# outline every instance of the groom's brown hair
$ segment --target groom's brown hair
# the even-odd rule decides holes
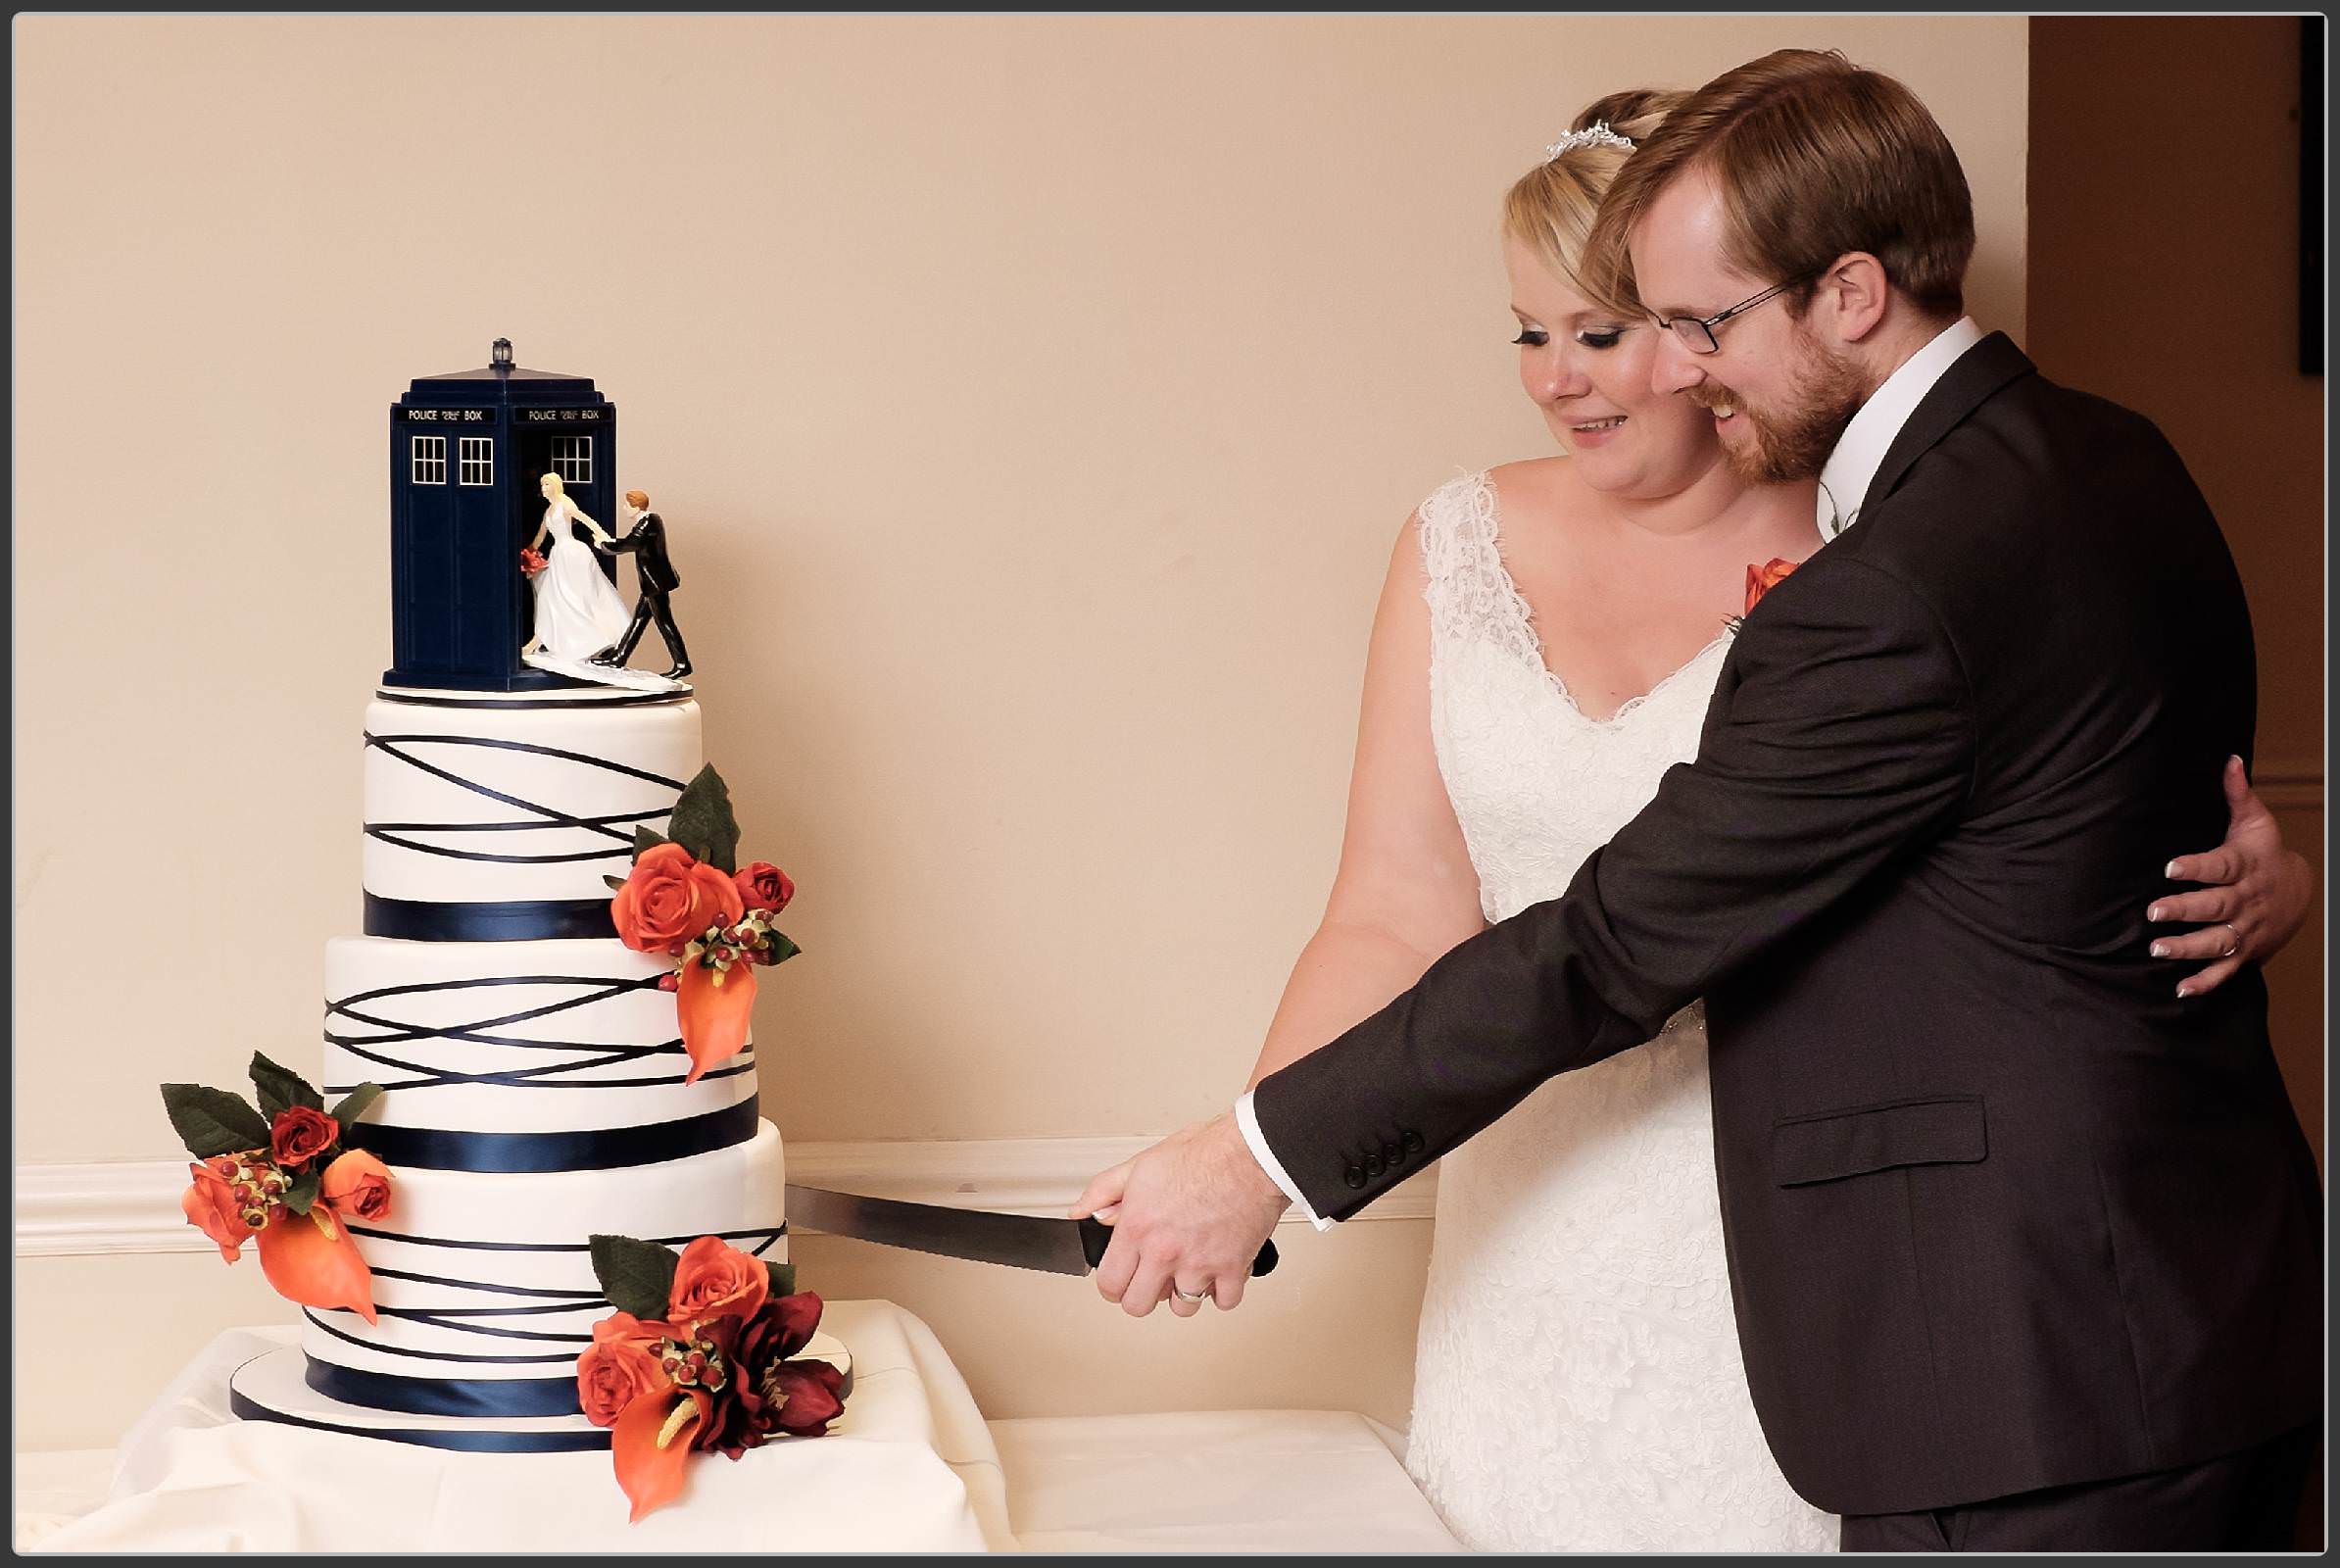
[[[1841,255],[1858,251],[1877,256],[1891,283],[1930,316],[1963,315],[1963,280],[1974,244],[1971,191],[1950,141],[1917,96],[1894,78],[1853,65],[1839,52],[1784,48],[1730,71],[1688,96],[1623,165],[1602,204],[1584,247],[1587,281],[1617,303],[1637,304],[1626,238],[1662,189],[1686,172],[1705,172],[1716,180],[1726,216],[1726,258],[1737,270],[1775,282],[1801,279],[1788,295],[1798,313],[1810,302],[1820,272]]]

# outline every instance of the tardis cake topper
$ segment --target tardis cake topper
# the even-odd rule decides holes
[[[388,686],[474,693],[537,693],[598,686],[663,695],[682,693],[690,666],[665,600],[679,581],[665,555],[662,527],[644,538],[641,503],[628,504],[622,537],[603,521],[617,517],[615,407],[589,378],[517,367],[509,339],[498,338],[486,368],[416,378],[391,410],[393,666],[382,677]],[[654,613],[675,665],[668,677],[623,667],[625,659]],[[617,553],[636,553],[646,593],[640,614],[629,612],[615,587]]]

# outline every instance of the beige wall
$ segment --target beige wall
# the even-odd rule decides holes
[[[1977,316],[2023,333],[2026,32],[2022,18],[31,18],[16,20],[17,1159],[152,1159],[174,1152],[152,1086],[166,1077],[228,1084],[252,1049],[314,1064],[323,939],[358,929],[361,705],[387,660],[384,418],[410,377],[477,365],[500,333],[529,366],[593,375],[623,411],[622,483],[650,490],[672,528],[708,735],[756,853],[797,877],[788,928],[806,955],[772,976],[757,1016],[770,1111],[791,1140],[1036,1138],[1161,1131],[1221,1108],[1239,1085],[1334,868],[1367,625],[1390,535],[1413,502],[1455,471],[1547,449],[1517,385],[1493,225],[1499,192],[1592,95],[1636,82],[1687,85],[1778,44],[1834,44],[1912,82],[1960,145],[1978,199]],[[1033,1281],[821,1254],[844,1282],[917,1305],[971,1367],[992,1414],[1125,1404],[1324,1402],[1399,1419],[1425,1227],[1396,1221],[1279,1282],[1292,1304],[1374,1316],[1350,1341],[1372,1364],[1237,1323],[1190,1334],[1053,1305],[1057,1367],[1005,1376]],[[40,1278],[134,1270],[187,1303],[154,1334],[150,1373],[252,1301],[190,1256],[40,1263]]]

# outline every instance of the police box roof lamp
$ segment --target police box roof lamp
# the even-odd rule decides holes
[[[491,368],[499,373],[508,375],[513,368],[513,352],[512,342],[507,338],[499,337],[493,341],[491,349]]]

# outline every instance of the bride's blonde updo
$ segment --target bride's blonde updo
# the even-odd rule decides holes
[[[1597,140],[1571,147],[1547,160],[1519,178],[1505,195],[1502,224],[1504,235],[1528,245],[1556,274],[1588,299],[1600,298],[1583,274],[1582,260],[1597,208],[1610,183],[1632,153],[1607,141]],[[1643,89],[1608,94],[1584,108],[1570,129],[1584,132],[1602,123],[1614,133],[1638,145],[1687,95],[1678,91]],[[1611,301],[1622,308],[1632,302]]]

